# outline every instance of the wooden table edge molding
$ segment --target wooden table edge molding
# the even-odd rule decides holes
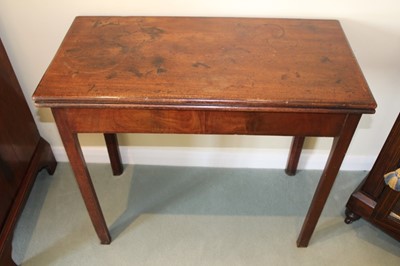
[[[312,200],[297,242],[298,247],[306,247],[310,240],[362,114],[375,113],[376,103],[338,21],[329,20],[239,18],[140,17],[77,17],[74,21],[58,51],[32,97],[38,107],[50,107],[95,230],[102,244],[110,244],[111,238],[85,162],[77,135],[81,133],[100,133],[104,134],[113,172],[116,176],[123,171],[116,133],[232,134],[247,135],[271,135],[294,136],[286,169],[286,174],[295,175],[305,137],[310,136],[334,137],[332,149]]]

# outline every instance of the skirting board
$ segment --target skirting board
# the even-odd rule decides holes
[[[245,149],[223,148],[197,148],[175,147],[120,147],[122,160],[124,164],[161,165],[199,167],[241,168],[260,168],[281,169],[285,168],[289,150],[263,149]],[[298,167],[300,169],[323,169],[325,165],[328,155],[328,151],[319,151],[303,150]],[[347,155],[342,165],[341,170],[359,171],[370,170],[376,157],[370,156],[365,156]],[[105,147],[83,147],[82,150],[87,163],[109,163],[107,151]],[[63,147],[52,147],[57,161],[64,162],[68,161],[65,151]]]

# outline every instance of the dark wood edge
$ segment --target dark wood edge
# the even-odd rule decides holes
[[[371,216],[377,203],[372,198],[365,194],[360,191],[355,191],[351,196],[348,201],[346,205],[346,208],[353,213],[358,215],[366,219]]]
[[[318,106],[310,107],[310,105],[291,107],[285,105],[267,106],[248,106],[239,104],[235,105],[191,104],[151,104],[122,102],[114,103],[101,102],[96,103],[90,102],[86,102],[83,100],[78,100],[78,103],[71,101],[67,102],[61,101],[54,101],[51,99],[42,100],[42,99],[33,95],[32,97],[36,107],[41,108],[93,108],[110,109],[119,108],[142,109],[154,109],[161,110],[165,109],[170,110],[198,110],[221,111],[262,112],[278,112],[311,113],[341,113],[350,114],[354,113],[363,114],[374,114],[375,112],[376,105],[351,108],[342,107],[334,108],[324,108],[324,106]]]
[[[38,172],[44,168],[46,168],[49,174],[53,174],[57,164],[50,146],[43,138],[40,138],[35,150],[35,152],[32,158],[27,171],[21,183],[21,187],[20,187],[9,212],[9,214],[0,233],[0,262],[10,262],[12,236],[19,217],[29,196]]]

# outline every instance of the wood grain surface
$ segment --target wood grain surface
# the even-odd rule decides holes
[[[298,111],[302,108],[339,110],[372,113],[376,104],[338,21],[329,20],[215,18],[155,17],[77,17],[34,94],[34,99],[38,106],[83,106],[110,105],[151,108],[155,107],[178,108],[200,108],[253,110],[286,108],[290,111]]]

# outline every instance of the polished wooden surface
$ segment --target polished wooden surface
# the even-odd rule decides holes
[[[49,172],[54,172],[56,165],[54,157],[49,144],[41,138],[27,104],[4,47],[0,39],[0,265],[15,265],[11,257],[12,249],[12,235],[20,214],[29,195],[30,190],[33,185],[34,181],[39,170],[46,167]]]
[[[265,135],[284,135],[291,136],[295,135],[312,136],[328,136],[332,137],[340,134],[344,122],[348,114],[337,114],[299,113],[277,112],[247,112],[233,111],[235,112],[221,111],[152,109],[118,108],[56,108],[63,111],[72,132],[91,133],[101,132],[108,133],[116,132],[121,133],[165,133],[222,134]],[[282,127],[282,123],[286,123],[287,127]]]
[[[321,213],[362,113],[374,113],[376,103],[367,85],[338,21],[324,20],[216,18],[141,17],[78,17],[74,21],[58,51],[32,97],[39,107],[51,107],[58,128],[95,229],[102,243],[111,243],[111,238],[84,159],[78,139],[77,133],[104,133],[114,173],[119,173],[122,168],[118,149],[116,133],[162,133],[272,135],[295,136],[286,171],[291,175],[296,172],[304,138],[308,136],[334,137],[331,153],[312,201],[297,243],[301,247],[307,246]]]
[[[18,81],[1,40],[0,41],[0,123],[1,127],[0,134],[0,165],[2,173],[6,178],[7,183],[14,189],[10,194],[13,195],[18,188],[28,166],[38,143],[40,136],[21,89]]]
[[[102,105],[124,105],[141,107],[214,108],[242,110],[255,109],[287,108],[292,111],[304,108],[356,111],[373,112],[375,103],[338,21],[313,20],[211,18],[129,17],[77,17],[33,96],[39,106]]]

